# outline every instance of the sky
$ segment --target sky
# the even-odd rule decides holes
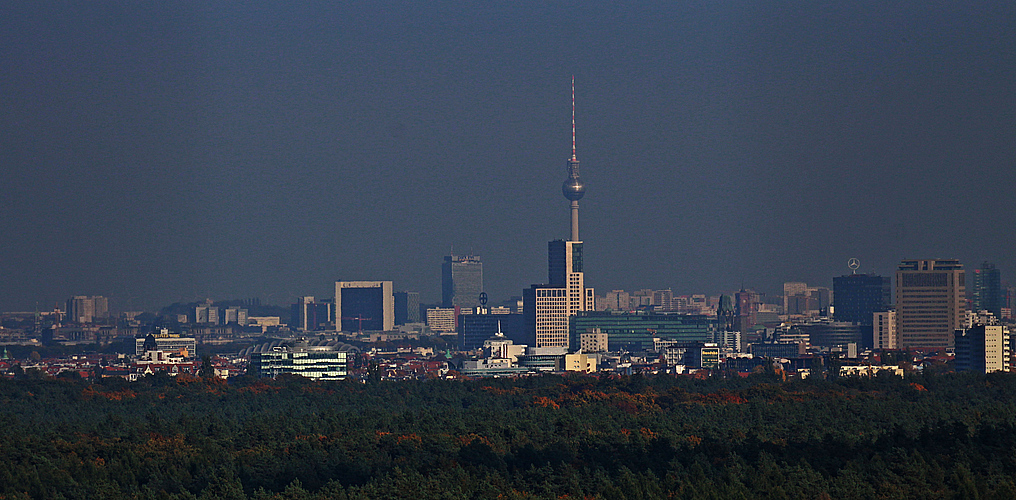
[[[1016,2],[959,1],[605,2],[598,1],[146,2],[0,2],[0,251],[0,311],[50,309],[73,295],[106,295],[114,310],[154,309],[176,301],[256,297],[283,306],[304,295],[329,297],[335,280],[393,280],[395,289],[419,291],[424,302],[440,301],[441,259],[450,252],[482,256],[485,288],[495,303],[546,279],[546,241],[568,236],[568,201],[560,194],[571,146],[571,77],[575,78],[577,154],[588,190],[580,205],[587,283],[598,291],[672,288],[678,294],[731,292],[744,286],[777,296],[786,280],[831,287],[831,277],[849,273],[847,258],[860,258],[860,272],[892,275],[900,259],[957,258],[969,269],[993,261],[1008,281],[1016,282]]]

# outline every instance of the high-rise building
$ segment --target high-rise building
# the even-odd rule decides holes
[[[974,311],[978,312],[984,310],[991,312],[997,318],[1002,318],[1003,298],[1001,284],[1000,273],[993,263],[983,262],[979,268],[974,270],[973,274],[972,307]]]
[[[529,343],[535,347],[569,347],[569,297],[567,288],[550,285],[533,284],[530,288],[523,290],[523,316]]]
[[[596,305],[596,310],[609,310],[626,311],[630,309],[630,303],[629,294],[623,290],[613,290],[606,294]]]
[[[482,263],[479,256],[470,255],[462,256],[450,255],[444,257],[444,262],[442,266],[442,306],[448,308],[454,307],[471,308],[480,305],[479,296],[483,289],[483,282]]]
[[[833,278],[833,294],[835,299],[833,319],[838,322],[852,322],[861,326],[861,343],[863,347],[874,348],[873,325],[874,313],[878,311],[886,311],[891,305],[891,281],[889,277],[863,274],[850,274]]]
[[[757,315],[761,297],[759,293],[752,290],[742,289],[735,293],[735,303],[734,301],[736,330],[742,332],[742,336],[747,340],[754,340],[749,333],[752,331],[757,321]]]
[[[246,325],[248,322],[248,309],[237,306],[232,306],[224,309],[223,312],[223,319],[225,324],[233,324]],[[330,320],[330,315],[326,318],[326,322]]]
[[[394,299],[391,281],[336,281],[335,286],[335,297],[334,304],[336,329],[345,332],[372,331],[391,331],[394,327]]]
[[[582,242],[572,241],[555,240],[548,243],[548,269],[549,285],[568,289],[568,315],[574,315],[580,311],[595,310],[595,297],[589,295],[593,290],[584,286]]]
[[[431,331],[440,334],[456,333],[457,329],[456,309],[452,308],[428,308],[426,311],[426,322]]]
[[[398,292],[394,293],[395,320],[395,325],[402,325],[408,323],[420,323],[420,305],[419,292],[406,291],[404,292]]]
[[[966,311],[965,290],[965,272],[959,260],[928,259],[924,260],[903,260],[899,265],[896,278],[896,309],[900,348],[934,349],[951,348],[954,344],[954,331],[962,327]]]
[[[67,300],[67,321],[73,323],[92,323],[98,320],[106,319],[109,315],[108,310],[108,301],[106,297],[100,296],[75,296]]]
[[[964,330],[956,330],[955,335],[955,370],[960,371],[973,371],[981,373],[988,373],[1000,371],[1010,371],[1011,366],[1010,357],[1010,333],[1008,327],[994,322],[990,324],[980,324]]]
[[[663,290],[657,290],[653,292],[653,304],[658,311],[673,311],[677,309],[674,303],[674,297],[671,289],[667,289]]]
[[[807,297],[808,284],[804,282],[785,282],[783,286],[784,293],[783,298],[783,308],[784,314],[803,314],[798,311],[801,309],[799,304],[793,304],[791,298],[794,297]]]
[[[297,302],[291,306],[291,326],[300,330],[311,331],[322,330],[327,329],[333,320],[334,314],[332,310],[333,305],[329,300],[318,301],[312,296],[299,297]]]
[[[896,310],[889,310],[887,311],[879,311],[873,313],[873,348],[881,350],[898,349],[899,345]]]

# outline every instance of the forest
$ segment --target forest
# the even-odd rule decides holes
[[[776,372],[734,378],[553,376],[465,381],[316,382],[293,376],[271,380],[154,376],[132,383],[117,379],[0,380],[0,498],[278,499],[473,498],[639,499],[802,498],[1016,498],[1016,376],[1009,374],[918,374],[909,376],[786,381]]]

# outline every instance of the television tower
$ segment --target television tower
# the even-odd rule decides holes
[[[571,224],[571,230],[570,241],[580,241],[579,236],[579,230],[578,217],[579,205],[578,200],[582,198],[586,190],[586,186],[581,180],[579,174],[579,162],[576,157],[575,138],[575,105],[574,76],[572,76],[571,94],[572,114],[571,120],[572,130],[572,153],[571,157],[567,162],[568,177],[564,182],[562,186],[562,192],[565,198],[570,200]]]

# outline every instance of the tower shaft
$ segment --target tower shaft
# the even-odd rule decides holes
[[[570,219],[571,223],[571,232],[570,241],[576,242],[581,241],[579,238],[579,204],[577,200],[571,202],[570,207],[571,207],[570,211],[571,215]]]

